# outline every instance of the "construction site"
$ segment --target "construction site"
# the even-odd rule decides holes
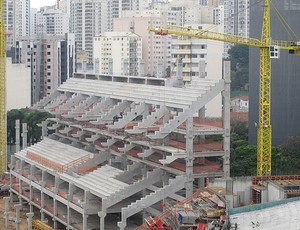
[[[121,229],[155,230],[262,229],[299,229],[300,175],[282,176],[271,176],[271,163],[270,84],[270,50],[273,45],[300,55],[300,47],[296,42],[270,41],[270,22],[269,1],[265,0],[265,7],[262,40],[175,26],[169,26],[165,28],[148,28],[159,36],[174,35],[201,38],[246,45],[259,48],[261,52],[260,105],[258,128],[257,177],[230,178],[230,61],[223,61],[223,74],[216,79],[204,78],[193,78],[190,84],[184,84],[182,73],[184,59],[178,61],[174,78],[160,78],[105,74],[76,73],[58,88],[33,106],[31,110],[46,111],[54,116],[41,123],[42,137],[40,142],[27,147],[27,126],[16,121],[16,153],[6,160],[6,153],[5,90],[5,65],[1,64],[1,146],[1,172],[5,172],[8,164],[9,173],[5,174],[1,180],[1,188],[5,192],[3,214],[5,228],[13,222],[18,230],[27,218],[27,229],[66,229],[99,230]],[[210,118],[205,116],[205,109],[216,97],[220,98],[218,106],[222,112],[222,118]],[[1,63],[5,57],[4,44],[1,44]],[[21,149],[21,137],[23,145]]]

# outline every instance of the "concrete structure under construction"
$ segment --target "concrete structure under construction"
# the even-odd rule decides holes
[[[163,79],[76,73],[56,90],[36,104],[33,108],[51,113],[56,116],[42,123],[43,140],[16,153],[11,160],[11,196],[17,195],[20,203],[28,203],[31,210],[35,207],[40,210],[42,219],[47,217],[53,220],[55,229],[60,222],[68,229],[111,229],[132,229],[133,220],[132,216],[141,212],[144,217],[157,214],[162,211],[158,204],[168,198],[176,201],[180,201],[194,192],[194,182],[198,180],[199,186],[204,186],[205,177],[230,177],[229,158],[229,142],[230,84],[228,78],[218,80],[198,79],[187,85],[179,84],[183,77],[177,77],[176,87],[171,86],[172,80]],[[222,122],[198,117],[198,113],[205,105],[219,94],[223,96],[224,117]],[[213,135],[223,136],[223,141],[214,141]],[[229,66],[225,64],[224,76],[229,76]],[[52,134],[47,136],[47,130],[52,130]],[[114,214],[120,217],[117,221]]]

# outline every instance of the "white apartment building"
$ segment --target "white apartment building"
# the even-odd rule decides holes
[[[94,68],[96,73],[105,74],[123,75],[137,76],[139,72],[139,62],[142,58],[142,38],[134,33],[128,32],[106,32],[94,38],[94,49],[93,53],[94,59]]]
[[[248,0],[224,0],[224,33],[247,37],[249,36],[249,13],[250,13],[249,9],[250,1]],[[228,51],[232,46],[232,44],[226,43],[225,45],[224,52],[224,56],[227,57],[228,55]]]
[[[178,61],[181,60],[183,65],[183,81],[187,84],[191,82],[200,78],[212,79],[216,80],[222,78],[222,55],[224,47],[224,43],[222,42],[215,41],[203,39],[189,38],[177,38],[172,40],[172,45],[171,49],[172,57],[171,76],[172,78],[176,76]],[[206,105],[206,116],[215,117],[221,117],[221,107],[215,105],[220,105],[221,101],[221,96],[219,96]],[[214,26],[214,29],[212,30],[211,24],[202,24],[201,26],[197,25],[190,25],[191,28],[209,29],[213,31],[219,32],[223,32],[223,26]]]
[[[44,9],[46,10],[42,10],[36,14],[36,22],[35,26],[36,34],[48,34],[63,35],[69,32],[69,19],[68,15],[60,10],[54,9]]]
[[[37,19],[38,9],[36,8],[30,8],[30,36],[32,36],[36,34],[37,32],[37,26],[36,28],[37,23]]]
[[[168,65],[168,60],[170,60],[170,55],[169,58],[167,54],[168,48],[168,36],[158,36],[153,33],[150,33],[146,28],[151,27],[156,28],[167,23],[167,19],[160,10],[146,10],[144,11],[131,11],[123,12],[122,18],[114,19],[114,30],[121,32],[126,32],[130,31],[138,35],[142,38],[142,58],[144,62],[144,71],[145,75],[150,76],[156,76],[158,64],[162,63],[163,76],[165,76],[166,69]]]
[[[75,34],[75,40],[77,44],[77,50],[81,52],[81,51],[85,51],[89,58],[89,62],[92,63],[93,61],[92,52],[93,54],[93,37],[98,35],[104,32],[108,31],[108,29],[110,18],[110,10],[108,10],[108,0],[101,1],[99,0],[73,0],[71,3],[71,15],[70,28],[71,32]]]
[[[7,95],[6,100],[7,104],[6,108],[8,112],[9,110],[14,109],[19,109],[29,107],[31,106],[31,74],[30,67],[28,67],[25,63],[17,64],[13,64],[11,58],[7,58],[6,61],[6,83]]]
[[[12,47],[15,42],[16,38],[20,36],[26,36],[30,34],[30,0],[4,0],[4,20],[6,32],[6,49],[8,50]]]

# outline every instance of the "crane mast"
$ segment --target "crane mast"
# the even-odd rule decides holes
[[[270,42],[271,38],[270,29],[270,0],[265,0],[264,9],[263,23],[262,28],[262,34],[261,41],[262,45],[260,48],[260,67],[259,90],[259,119],[257,129],[257,176],[266,176],[271,175],[271,160],[272,138],[272,130],[270,118],[271,94],[271,70],[270,47]]]
[[[0,0],[0,155],[0,173],[1,173],[5,172],[7,168],[6,155],[6,144],[7,136],[6,138],[7,133],[6,120],[6,72],[5,67],[6,63],[5,54],[5,37],[4,16],[4,1]]]
[[[260,65],[259,88],[259,116],[257,130],[257,176],[267,176],[271,175],[271,160],[272,138],[272,128],[270,119],[271,95],[271,69],[270,46],[278,46],[280,49],[292,51],[298,56],[300,56],[300,41],[276,41],[271,39],[270,26],[270,6],[271,0],[265,0],[263,7],[264,8],[261,39],[251,38],[215,32],[199,29],[195,29],[187,27],[168,25],[164,28],[161,29],[157,28],[150,28],[147,30],[154,32],[159,35],[166,35],[171,34],[183,36],[227,42],[235,44],[247,45],[247,46],[260,48]]]

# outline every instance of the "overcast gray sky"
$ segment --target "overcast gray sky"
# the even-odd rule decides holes
[[[32,0],[30,1],[31,5],[31,8],[39,8],[43,6],[51,6],[55,4],[55,0]]]

